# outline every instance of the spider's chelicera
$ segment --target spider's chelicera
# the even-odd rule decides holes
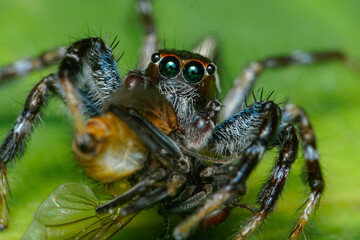
[[[302,108],[291,104],[280,106],[271,100],[271,93],[264,97],[262,90],[254,99],[254,103],[249,106],[246,102],[247,96],[251,95],[253,86],[259,75],[267,68],[281,67],[293,64],[308,64],[321,61],[346,60],[340,52],[304,53],[297,52],[288,56],[273,57],[252,63],[235,81],[234,87],[220,103],[220,85],[216,66],[213,60],[216,56],[216,41],[212,38],[206,38],[194,51],[184,51],[164,49],[157,50],[157,39],[149,2],[139,0],[141,16],[147,29],[141,60],[145,68],[132,71],[124,78],[120,77],[112,50],[117,44],[115,40],[109,47],[101,38],[86,38],[71,45],[48,52],[37,58],[20,61],[0,69],[0,82],[61,61],[59,71],[46,77],[35,85],[29,94],[22,112],[0,148],[0,222],[2,229],[8,226],[6,200],[8,187],[6,179],[6,164],[22,152],[26,140],[39,119],[40,111],[51,96],[58,96],[67,104],[74,118],[76,133],[73,143],[73,149],[80,165],[88,175],[102,183],[103,191],[111,196],[111,200],[99,197],[91,188],[82,184],[65,184],[56,189],[40,208],[24,236],[43,236],[49,240],[55,236],[63,238],[85,238],[107,239],[122,228],[143,209],[155,206],[161,207],[160,213],[166,219],[173,214],[188,215],[174,230],[173,234],[176,239],[186,238],[191,229],[199,225],[206,227],[224,222],[233,207],[244,207],[253,211],[253,216],[238,233],[236,239],[244,239],[266,218],[273,209],[282,191],[292,164],[296,160],[298,151],[298,129],[306,163],[307,183],[311,191],[298,221],[290,236],[290,240],[298,237],[320,199],[324,186],[314,134],[307,115]],[[246,190],[246,181],[265,153],[275,147],[279,149],[278,157],[266,183],[260,193],[257,209],[239,203]],[[167,223],[162,237],[167,236]]]

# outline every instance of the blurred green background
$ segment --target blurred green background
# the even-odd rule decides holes
[[[318,0],[276,1],[244,0],[230,1],[190,0],[176,1],[156,0],[153,5],[160,38],[168,48],[190,49],[209,33],[217,36],[220,42],[221,52],[219,66],[224,94],[231,86],[233,80],[249,62],[269,56],[288,53],[294,50],[315,50],[340,49],[360,63],[360,2],[356,0],[339,1],[335,0]],[[278,70],[271,70],[262,75],[257,87],[263,87],[268,92],[275,90],[277,102],[287,99],[304,107],[310,116],[317,138],[326,185],[326,190],[320,206],[305,230],[306,239],[360,239],[360,128],[359,124],[360,114],[360,76],[342,63],[330,63],[311,66],[299,66]],[[57,46],[69,44],[80,38],[108,33],[111,39],[118,34],[121,49],[126,51],[118,66],[123,75],[136,65],[143,34],[142,29],[135,12],[133,1],[87,0],[75,1],[17,0],[13,1],[0,1],[0,66],[25,57],[32,56]],[[12,194],[9,200],[11,224],[6,233],[0,233],[0,239],[18,239],[25,230],[42,201],[58,186],[67,182],[90,182],[73,158],[70,145],[73,133],[71,122],[64,114],[63,108],[58,100],[52,100],[44,113],[42,123],[36,128],[23,157],[10,166],[8,177]],[[306,187],[302,184],[301,175],[304,163],[301,155],[293,168],[283,194],[275,210],[261,227],[252,235],[251,239],[286,239],[298,216],[297,210],[306,199]],[[56,71],[56,66],[47,70],[35,72],[29,76],[2,85],[0,89],[0,139],[4,139],[22,108],[26,95],[35,83],[50,72]],[[154,210],[147,210],[138,216],[114,238],[119,239],[155,239],[162,232],[163,222]],[[191,235],[191,239],[224,239],[232,234],[250,216],[248,212],[237,208],[225,223],[214,229],[200,230]],[[249,181],[249,193],[243,202],[253,203],[266,175],[274,162],[275,152],[267,154]],[[180,220],[174,217],[173,226]]]

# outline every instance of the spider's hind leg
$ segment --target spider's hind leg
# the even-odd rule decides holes
[[[231,177],[225,186],[223,186],[206,200],[204,204],[177,227],[174,232],[175,239],[181,239],[187,236],[192,228],[198,225],[202,219],[215,210],[221,209],[230,201],[241,194],[240,192],[243,187],[243,184],[260,161],[264,153],[271,144],[276,134],[280,120],[281,112],[279,108],[275,103],[270,101],[266,102],[258,102],[240,112],[217,126],[214,132],[211,144],[213,152],[221,155],[232,154],[236,152],[241,153],[241,157],[236,167],[227,169]],[[245,134],[249,135],[246,140],[246,143],[240,140],[239,136],[245,136]]]
[[[31,58],[23,59],[15,62],[6,66],[0,67],[0,84],[4,82],[9,79],[21,76],[26,75],[36,70],[40,70],[52,65],[57,64],[64,56],[66,52],[67,47],[61,47],[45,52],[38,56]]]
[[[280,126],[278,133],[278,139],[280,147],[279,157],[278,158],[276,164],[273,168],[270,176],[265,186],[260,193],[258,203],[259,201],[260,208],[251,219],[249,222],[236,237],[237,240],[244,239],[260,224],[264,221],[264,220],[274,208],[276,203],[280,196],[286,181],[289,172],[292,164],[296,159],[298,151],[298,140],[295,128],[290,124],[284,124]]]
[[[157,50],[158,46],[158,37],[152,11],[152,5],[150,0],[137,0],[137,1],[136,5],[138,14],[143,25],[145,30],[145,34],[141,50],[140,63],[140,68],[145,69],[149,63],[151,58],[152,53]]]
[[[296,226],[292,232],[289,238],[291,239],[295,239],[299,236],[313,211],[320,201],[321,196],[325,186],[323,178],[319,160],[319,155],[316,146],[316,141],[315,136],[308,117],[305,112],[301,107],[294,105],[285,105],[285,110],[283,120],[289,122],[293,123],[299,126],[300,133],[306,166],[307,182],[310,188],[311,192],[308,198],[304,205],[304,208]]]

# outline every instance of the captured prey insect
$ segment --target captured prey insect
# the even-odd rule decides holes
[[[298,140],[295,127],[299,127],[307,168],[307,178],[311,191],[300,218],[291,235],[291,239],[298,237],[320,199],[324,187],[314,135],[308,117],[300,107],[293,105],[282,107],[271,101],[271,95],[264,97],[261,91],[252,105],[241,107],[251,92],[256,79],[264,69],[297,64],[307,64],[324,61],[336,60],[345,61],[345,57],[340,52],[330,52],[309,54],[298,52],[288,56],[270,58],[251,64],[235,82],[234,87],[220,104],[219,95],[220,86],[216,66],[212,59],[216,56],[216,44],[212,38],[208,38],[191,52],[165,49],[157,51],[157,37],[148,1],[141,1],[139,9],[147,32],[140,61],[146,68],[133,71],[122,79],[118,72],[112,50],[116,45],[116,41],[109,46],[99,38],[87,38],[76,42],[69,47],[63,47],[34,59],[22,61],[1,69],[0,81],[61,61],[59,71],[44,78],[30,92],[23,111],[0,149],[1,173],[1,222],[4,229],[7,225],[6,197],[7,193],[6,166],[24,146],[24,142],[37,122],[41,109],[52,95],[59,96],[68,106],[75,121],[76,134],[73,144],[75,155],[86,173],[103,184],[105,192],[110,196],[102,197],[90,187],[80,184],[65,184],[56,189],[39,209],[23,238],[28,239],[49,238],[87,238],[104,239],[108,238],[125,226],[143,209],[159,205],[163,210],[161,214],[166,218],[171,214],[189,215],[174,231],[174,237],[178,239],[187,237],[191,229],[198,225],[213,226],[224,221],[234,206],[241,206],[238,199],[246,194],[246,180],[266,151],[276,146],[280,149],[278,158],[268,180],[260,194],[258,209],[254,209],[254,215],[238,234],[237,239],[246,238],[272,211],[283,188],[292,164],[296,160],[298,149]]]

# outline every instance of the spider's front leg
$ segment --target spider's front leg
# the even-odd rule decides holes
[[[31,58],[23,59],[15,62],[6,66],[0,67],[0,84],[10,79],[28,74],[36,70],[40,70],[47,67],[58,63],[65,55],[67,47],[60,47],[53,50],[47,51],[38,56]]]
[[[145,30],[145,34],[141,50],[140,63],[140,67],[144,69],[147,67],[150,62],[151,56],[158,48],[158,37],[156,29],[155,23],[152,12],[152,5],[150,0],[137,0],[137,4],[136,5],[138,14],[143,25]]]
[[[85,102],[80,109],[81,114],[93,116],[101,112],[99,105],[113,90],[118,88],[120,84],[120,78],[118,74],[116,64],[112,56],[111,49],[104,44],[101,39],[90,38],[76,42],[70,47],[66,53],[62,66],[70,64],[74,70],[92,69],[94,70],[93,74],[86,71],[81,72],[86,75],[81,79],[85,80],[77,88]],[[25,146],[25,141],[31,134],[32,130],[36,125],[40,116],[41,110],[46,104],[52,93],[59,96],[65,101],[65,94],[63,90],[59,76],[65,72],[60,69],[61,74],[52,74],[42,80],[32,89],[27,98],[22,112],[16,121],[0,148],[0,207],[0,228],[5,229],[8,224],[8,214],[6,198],[8,191],[8,186],[6,178],[6,167],[7,163],[12,161],[16,156],[20,156]],[[74,61],[78,63],[73,65]],[[91,58],[86,59],[86,56]]]
[[[225,204],[233,200],[238,195],[241,188],[252,171],[261,159],[264,153],[269,147],[274,140],[281,116],[281,110],[277,105],[270,101],[268,102],[258,102],[250,106],[234,116],[225,121],[216,127],[210,142],[210,150],[220,156],[238,154],[241,156],[238,164],[233,170],[230,166],[228,170],[232,176],[226,185],[221,188],[206,200],[203,206],[190,216],[174,230],[174,238],[181,239],[187,236],[192,228],[198,225],[201,220],[212,212],[219,209],[223,208]]]
[[[254,215],[249,222],[236,237],[237,240],[244,239],[250,235],[253,230],[264,221],[265,218],[271,213],[274,208],[276,203],[280,196],[286,181],[289,172],[292,164],[296,159],[298,151],[298,140],[295,128],[290,124],[285,123],[281,125],[277,134],[278,143],[280,148],[279,156],[275,165],[271,172],[271,174],[265,186],[260,193],[258,203],[259,201],[260,209]]]
[[[37,84],[31,91],[28,96],[23,110],[13,127],[8,134],[0,148],[0,230],[4,230],[8,225],[8,216],[7,201],[6,199],[9,187],[7,182],[6,175],[7,168],[6,167],[7,163],[12,161],[17,156],[22,154],[26,140],[37,123],[40,117],[40,112],[49,99],[50,92],[56,89],[57,76],[53,75],[49,75],[39,82]]]
[[[298,237],[302,231],[314,209],[318,205],[325,186],[323,178],[319,160],[319,155],[316,146],[316,139],[311,125],[307,115],[301,107],[294,105],[289,104],[285,106],[285,110],[283,118],[283,121],[289,122],[294,124],[299,127],[303,150],[306,163],[306,168],[307,182],[310,188],[311,192],[309,196],[307,201],[305,202],[303,211],[299,219],[298,223],[290,235],[290,239],[294,239]]]
[[[145,31],[145,35],[143,39],[143,43],[141,48],[141,52],[139,64],[140,64],[140,69],[145,69],[150,62],[151,56],[159,47],[159,43],[157,31],[152,9],[152,4],[151,0],[137,0],[136,7],[139,17],[142,23],[143,27]],[[215,61],[218,56],[218,44],[216,38],[212,36],[208,36],[199,43],[192,51],[208,58]],[[220,89],[220,86],[217,87]]]

